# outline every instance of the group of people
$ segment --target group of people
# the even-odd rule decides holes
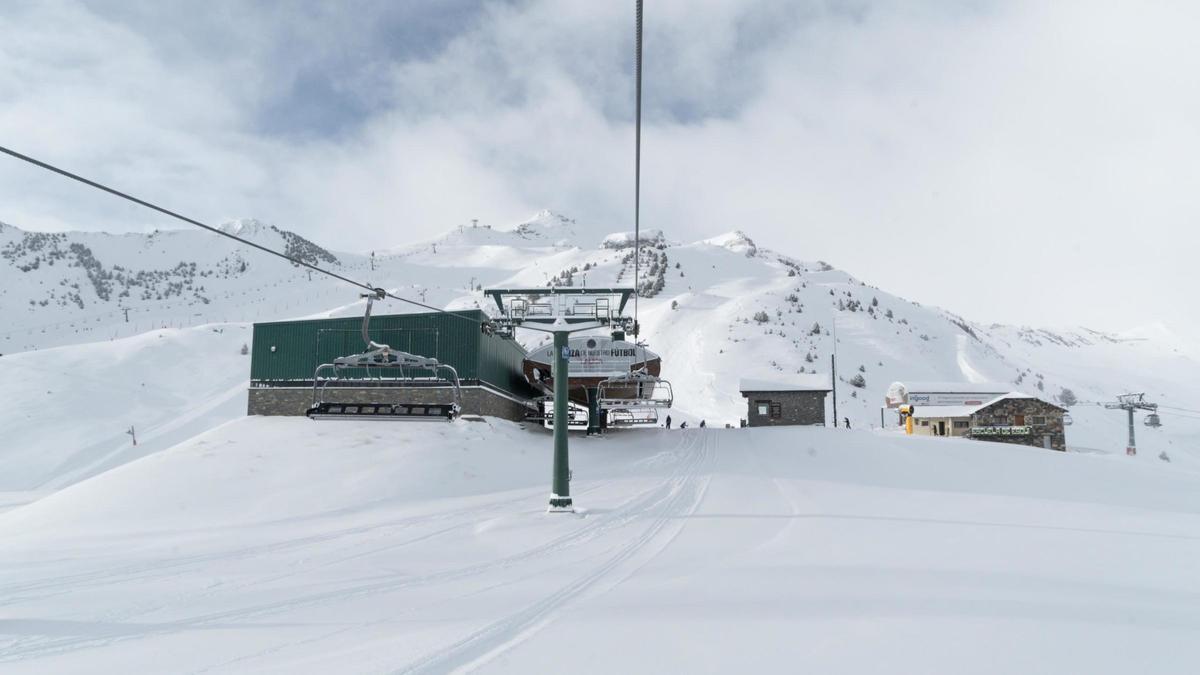
[[[684,422],[679,422],[679,429],[688,429],[688,423]],[[667,420],[667,429],[671,429],[671,417],[668,413]],[[704,427],[704,421],[702,418],[700,421],[700,428],[703,429]]]

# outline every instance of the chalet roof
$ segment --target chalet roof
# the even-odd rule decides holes
[[[803,374],[789,375],[786,380],[776,381],[746,378],[742,378],[739,382],[739,391],[743,393],[750,392],[787,392],[802,391],[827,392],[832,390],[829,377],[824,374],[811,373],[813,374]]]
[[[962,393],[966,394],[979,393],[999,394],[1010,391],[1011,385],[1002,383],[988,382],[975,383],[959,382],[915,381],[911,382],[901,382],[908,393]]]
[[[916,405],[913,415],[913,419],[951,418],[968,417],[1000,401],[1015,399],[1036,399],[1059,410],[1066,412],[1063,408],[1040,399],[1034,396],[1020,392],[1009,392],[1009,393],[996,397],[982,404],[970,405],[942,406],[926,406]]]

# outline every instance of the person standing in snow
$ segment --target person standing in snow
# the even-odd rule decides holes
[[[665,423],[665,428],[669,430],[670,429],[672,424],[672,420],[670,415],[669,414],[666,418]]]
[[[699,425],[700,428],[704,428],[706,427],[706,423],[705,420],[702,419]]]
[[[848,417],[844,417],[843,421],[846,429],[850,429],[851,427]]]

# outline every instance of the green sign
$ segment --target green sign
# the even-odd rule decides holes
[[[971,429],[971,435],[976,436],[1009,436],[1028,435],[1032,433],[1032,426],[983,426]]]

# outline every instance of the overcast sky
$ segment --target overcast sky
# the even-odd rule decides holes
[[[643,193],[643,224],[685,241],[741,228],[761,244],[807,259],[824,259],[875,286],[982,321],[1123,329],[1160,320],[1195,331],[1193,291],[1199,287],[1200,51],[1195,48],[1200,2],[788,2],[647,0]],[[633,0],[294,2],[37,2],[0,4],[0,143],[111,183],[209,222],[251,216],[298,231],[338,250],[363,250],[419,240],[473,218],[504,226],[548,207],[606,232],[632,228]],[[0,157],[0,220],[25,228],[137,231],[174,224],[65,182]]]

